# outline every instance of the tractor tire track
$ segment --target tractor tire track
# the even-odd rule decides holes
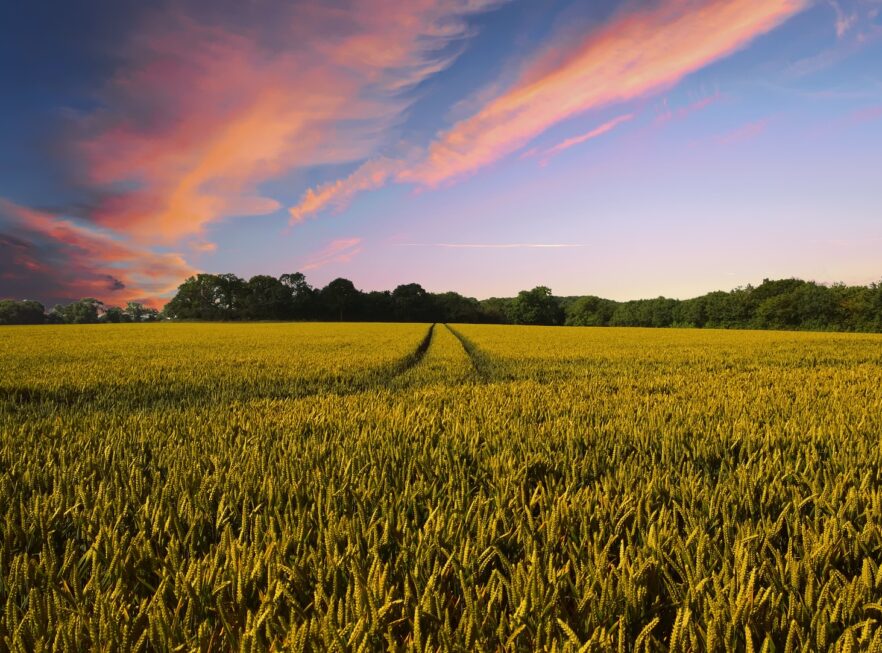
[[[488,358],[479,350],[477,346],[461,333],[446,323],[444,325],[451,334],[457,338],[467,355],[480,381],[487,382],[491,380],[493,376],[491,366],[492,365]]]
[[[420,363],[431,345],[436,325],[434,322],[430,326],[425,336],[416,349],[416,350],[403,359],[394,367],[392,372],[386,380],[386,383],[391,382],[398,377],[404,374]]]

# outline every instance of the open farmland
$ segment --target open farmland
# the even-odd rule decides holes
[[[162,324],[6,328],[0,336],[0,650],[279,650],[882,651],[882,336],[803,333],[396,324]]]

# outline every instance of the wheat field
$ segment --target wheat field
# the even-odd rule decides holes
[[[803,333],[397,324],[160,324],[3,328],[0,338],[0,651],[780,651],[882,651],[882,336]]]

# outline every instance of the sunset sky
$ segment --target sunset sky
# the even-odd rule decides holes
[[[93,296],[114,304],[143,299],[160,305],[186,277],[197,272],[232,272],[242,277],[302,271],[315,286],[342,275],[366,291],[414,281],[433,291],[455,290],[474,297],[505,296],[542,283],[559,295],[595,294],[621,300],[662,295],[681,298],[780,277],[863,283],[882,280],[882,0],[657,0],[637,2],[533,0],[168,1],[86,0],[75,2],[5,2],[0,13],[0,296],[56,302]]]

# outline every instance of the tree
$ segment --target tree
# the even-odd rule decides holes
[[[0,300],[0,325],[18,325],[41,324],[46,321],[45,310],[44,306],[39,302],[31,300],[15,301],[17,300]]]
[[[491,298],[480,301],[452,292],[433,294],[417,283],[401,284],[392,291],[359,292],[351,281],[339,277],[320,290],[311,287],[302,273],[294,272],[277,278],[259,274],[246,282],[232,274],[220,275],[200,274],[186,280],[164,310],[167,316],[176,319],[219,320],[244,319],[310,319],[533,324],[587,326],[626,326],[659,327],[678,326],[718,328],[789,328],[882,331],[882,283],[868,286],[823,285],[796,279],[766,280],[758,286],[739,287],[729,292],[717,291],[686,300],[659,298],[619,302],[595,296],[554,297],[549,288],[542,286],[520,292],[515,298]],[[58,308],[41,319],[49,323],[93,320],[88,304],[92,299]],[[123,312],[122,320],[144,321],[157,312],[131,301]],[[0,304],[0,323],[9,322],[12,304]],[[103,320],[114,320],[113,312]]]
[[[338,278],[332,281],[319,292],[319,299],[326,315],[332,319],[344,320],[344,318],[355,319],[361,294],[350,280]]]
[[[691,327],[700,328],[704,327],[707,322],[707,315],[704,297],[700,297],[679,302],[675,306],[673,312],[673,325],[681,327]]]
[[[549,288],[544,286],[538,286],[529,291],[521,291],[512,304],[512,319],[516,324],[535,325],[558,325],[563,323],[564,319],[563,311]]]
[[[492,321],[492,316],[484,310],[481,304],[476,299],[462,296],[454,291],[432,295],[439,321],[457,323],[480,323]]]
[[[412,283],[397,286],[392,292],[392,296],[394,303],[394,319],[398,321],[413,322],[433,322],[435,317],[434,305],[431,297],[420,284]]]
[[[307,283],[305,275],[299,272],[284,274],[279,279],[283,286],[286,288],[291,299],[289,306],[290,313],[285,317],[296,319],[307,319],[315,316],[316,310],[316,301],[317,291],[311,285]]]
[[[566,313],[566,324],[576,326],[608,326],[616,308],[616,302],[594,296],[579,297],[575,302],[570,304]]]
[[[633,301],[618,303],[609,322],[609,326],[643,326],[642,319],[638,309],[638,303]]]
[[[382,322],[391,320],[395,312],[395,302],[390,291],[372,291],[363,295],[361,299],[362,308],[361,312],[362,316],[365,320]]]
[[[98,322],[99,313],[103,311],[104,306],[102,302],[94,298],[85,298],[79,301],[64,306],[58,304],[53,310],[61,319],[64,323],[71,324],[89,324]]]
[[[222,319],[230,320],[241,319],[243,316],[245,306],[247,299],[247,285],[244,280],[233,274],[228,273],[216,276],[217,290],[217,296],[219,299],[219,306],[223,314]]]
[[[755,315],[755,325],[764,328],[800,328],[825,329],[841,321],[834,293],[827,288],[816,283],[798,282],[794,280],[787,280],[788,284],[776,286],[783,291],[767,296],[757,307]],[[763,286],[779,282],[764,282]]]
[[[242,313],[243,319],[262,320],[280,320],[285,319],[291,315],[292,311],[293,298],[289,290],[280,280],[268,275],[258,275],[253,277],[247,282]]]
[[[244,299],[246,285],[243,280],[231,274],[219,275],[200,274],[189,278],[179,287],[176,295],[165,307],[166,314],[177,319],[220,320],[230,320],[239,318]]]
[[[164,309],[165,314],[175,319],[189,319],[208,320],[219,319],[220,314],[216,292],[216,285],[214,275],[206,274],[199,274],[185,280],[178,288],[177,293],[166,305]]]
[[[120,323],[125,321],[126,315],[121,307],[111,306],[106,308],[103,315],[98,320],[109,323]]]
[[[870,285],[870,297],[869,301],[870,315],[870,322],[872,330],[882,331],[882,282]]]
[[[127,303],[124,312],[132,322],[140,322],[148,314],[148,310],[142,303],[131,301]]]
[[[513,298],[498,298],[494,297],[480,301],[481,311],[485,317],[487,322],[500,324],[507,323],[511,321]]]

